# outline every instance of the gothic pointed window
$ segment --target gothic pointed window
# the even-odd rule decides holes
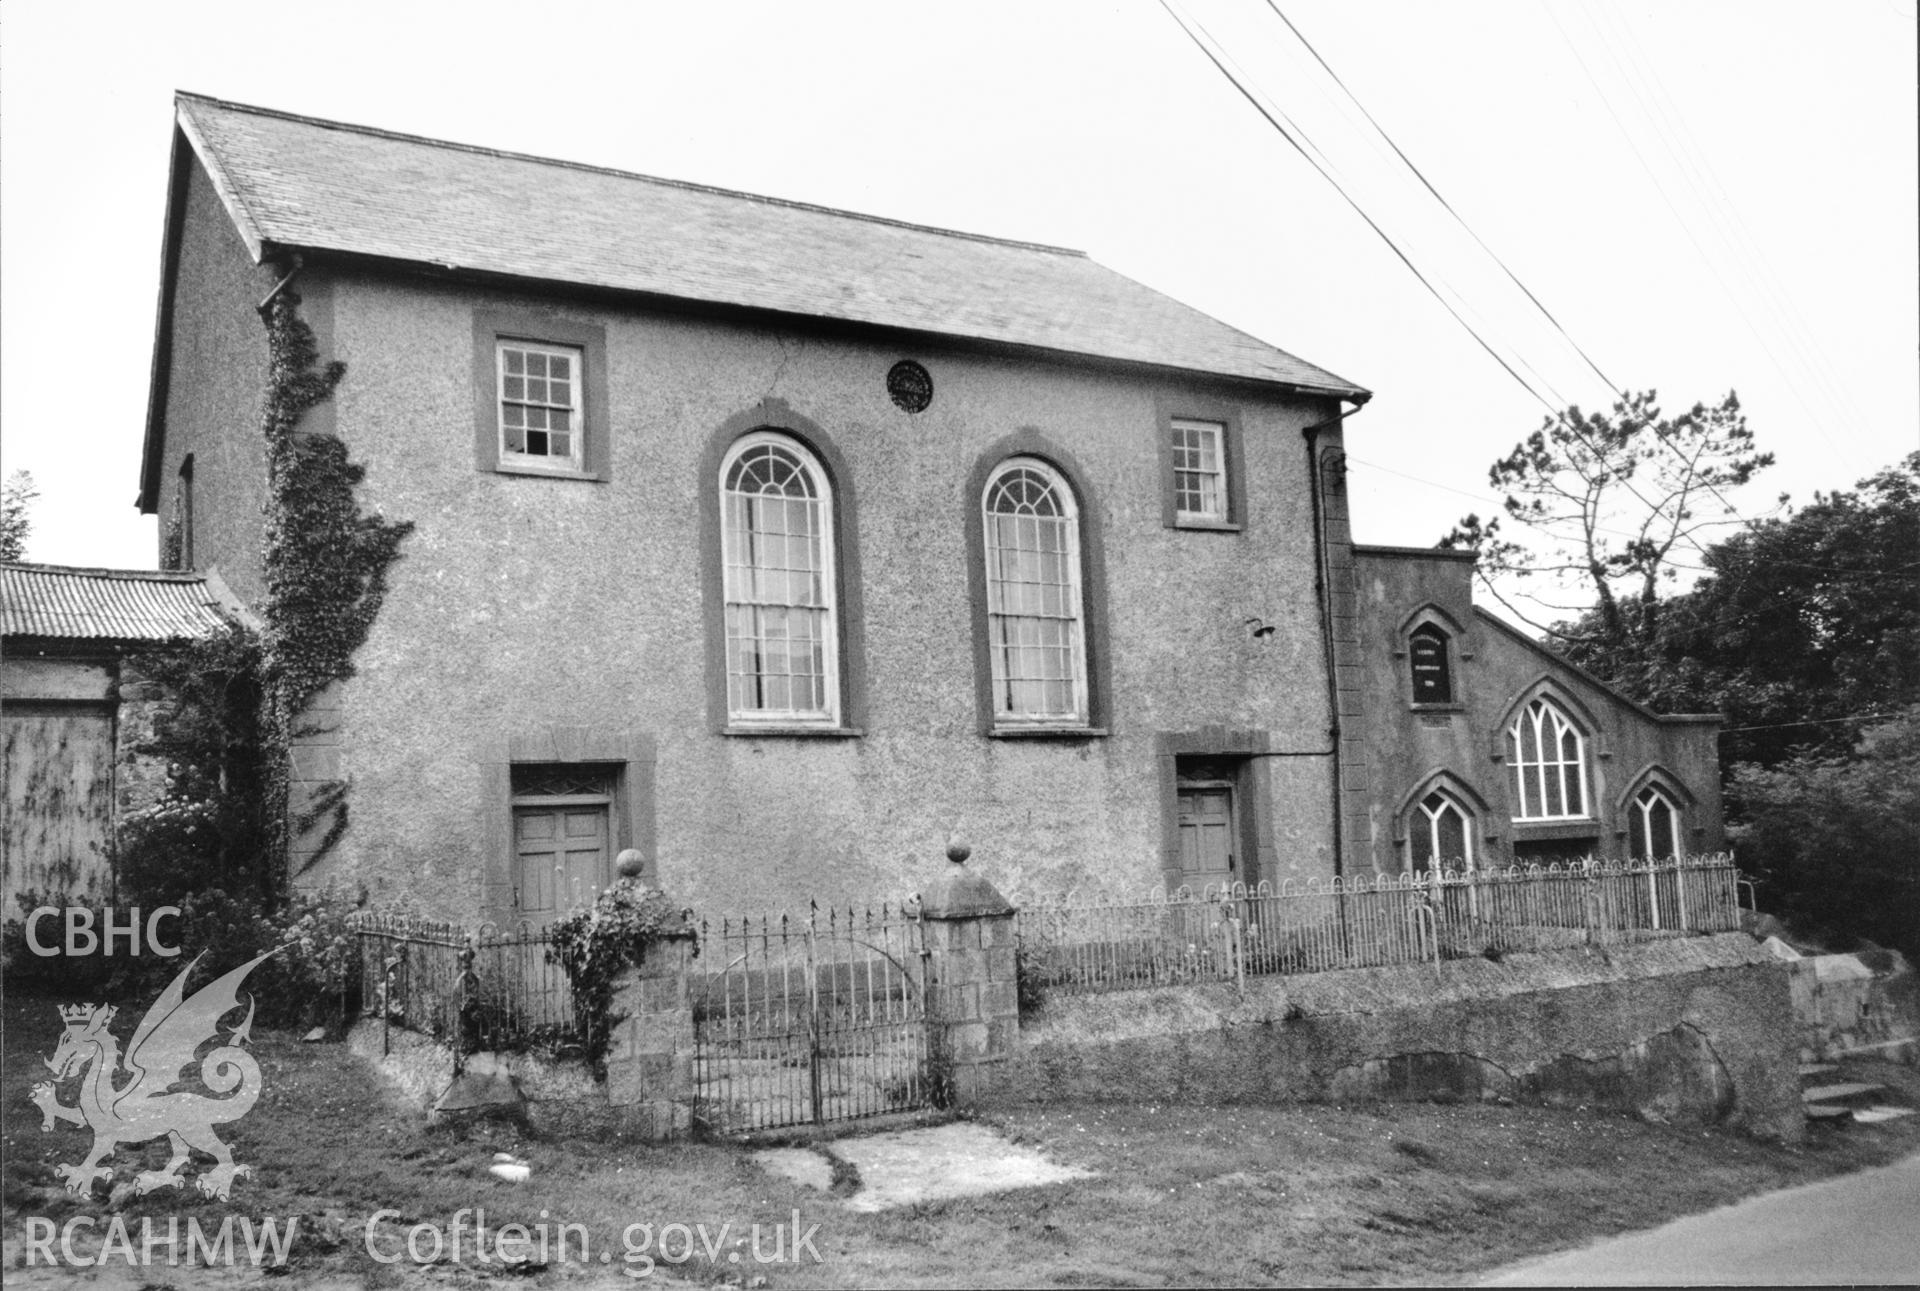
[[[1407,825],[1407,863],[1411,871],[1464,870],[1475,868],[1476,860],[1473,845],[1472,814],[1456,798],[1442,790],[1435,790],[1419,801],[1412,810]]]
[[[1584,819],[1589,818],[1584,736],[1568,716],[1550,700],[1538,697],[1523,708],[1508,730],[1507,756],[1516,821],[1549,821]]]
[[[1412,632],[1409,642],[1409,655],[1413,702],[1417,704],[1451,704],[1454,699],[1448,634],[1432,623],[1424,623]]]
[[[1635,860],[1669,861],[1680,851],[1680,813],[1673,800],[1659,787],[1650,785],[1635,796],[1629,807],[1629,829],[1631,854]]]

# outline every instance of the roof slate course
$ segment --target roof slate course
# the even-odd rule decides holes
[[[1340,397],[1365,398],[1361,388],[1101,265],[1081,252],[967,234],[652,177],[408,136],[179,94],[178,118],[250,246],[349,254],[917,331],[1290,385]]]
[[[202,574],[84,568],[18,563],[0,564],[0,636],[160,642],[202,637],[248,617],[218,580]]]

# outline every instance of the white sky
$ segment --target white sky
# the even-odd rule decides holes
[[[1349,207],[1208,63],[1156,0],[966,0],[806,3],[262,3],[9,0],[0,9],[0,469],[31,469],[40,489],[29,560],[152,568],[155,524],[134,509],[153,329],[173,90],[179,88],[269,107],[1088,250],[1101,261],[1377,392],[1348,428],[1357,537],[1372,543],[1429,545],[1467,509],[1490,513],[1486,466],[1539,424],[1545,410],[1488,357]],[[1616,383],[1659,389],[1670,412],[1737,388],[1757,437],[1781,462],[1738,502],[1757,514],[1777,492],[1843,488],[1920,446],[1920,276],[1914,0],[1669,0],[1665,3],[1277,0],[1374,117]],[[1561,401],[1607,404],[1607,389],[1404,171],[1263,0],[1181,0],[1280,109],[1304,128],[1371,214]]]

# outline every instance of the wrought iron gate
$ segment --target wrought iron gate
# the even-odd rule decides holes
[[[711,1133],[723,1134],[851,1119],[930,1106],[936,1093],[929,1073],[925,997],[927,950],[919,919],[883,906],[877,911],[812,910],[806,918],[740,919],[702,925],[700,963],[713,966],[690,983],[695,1035],[696,1118]]]

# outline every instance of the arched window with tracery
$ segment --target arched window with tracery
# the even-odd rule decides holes
[[[812,453],[790,436],[763,431],[741,437],[723,458],[720,473],[728,712],[730,721],[831,724],[838,720],[839,702],[833,500],[829,479]]]
[[[1411,809],[1407,823],[1407,866],[1410,871],[1465,870],[1476,868],[1477,861],[1473,844],[1473,817],[1471,811],[1452,794],[1436,789],[1425,796]]]
[[[1083,607],[1080,517],[1074,491],[1058,470],[1040,458],[1017,456],[1002,462],[989,476],[982,496],[987,620],[994,724],[1085,725],[1090,718]]]
[[[1634,797],[1628,809],[1631,856],[1637,860],[1670,861],[1680,851],[1680,810],[1668,793],[1656,785],[1649,785]]]
[[[1588,818],[1588,792],[1585,761],[1585,736],[1559,707],[1546,698],[1535,698],[1520,711],[1509,728],[1507,756],[1516,820],[1567,820]]]

